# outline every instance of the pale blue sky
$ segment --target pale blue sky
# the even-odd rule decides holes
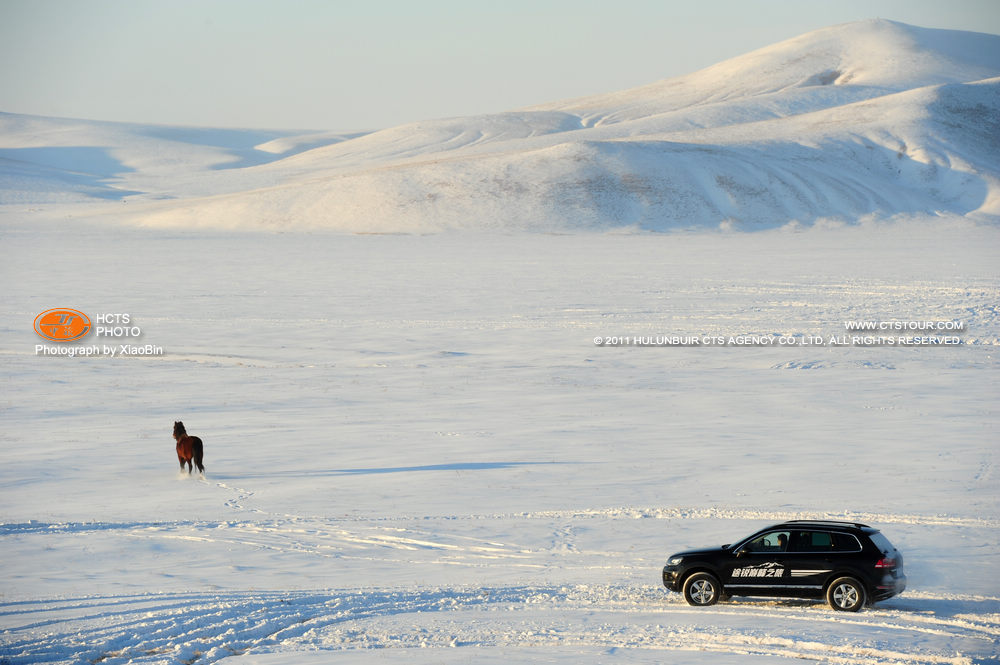
[[[682,2],[642,0],[589,1],[539,0],[325,0],[0,0],[0,111],[151,123],[253,128],[372,129],[426,118],[495,112],[566,98],[623,89],[690,72],[742,53],[828,25],[878,17],[924,26],[1000,33],[1000,0],[697,0]]]

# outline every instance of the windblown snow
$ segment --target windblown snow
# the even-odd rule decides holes
[[[1000,320],[997,250],[1000,38],[873,21],[821,30],[680,78],[618,93],[486,116],[426,121],[376,132],[212,130],[0,115],[0,413],[0,665],[166,663],[504,663],[833,663],[837,665],[966,665],[995,663],[1000,645],[1000,476],[997,472]],[[907,592],[851,615],[808,600],[741,598],[698,609],[661,587],[660,572],[669,553],[731,542],[769,523],[802,517],[874,524],[904,553]],[[138,337],[84,340],[76,347],[139,344],[161,350],[145,354],[50,355],[31,325],[39,313],[58,306],[112,318],[126,314]],[[847,336],[849,322],[961,323],[952,347],[800,342]],[[178,474],[171,431],[175,419],[205,441],[205,476]],[[615,344],[608,339],[728,339],[762,340],[754,345]]]
[[[423,232],[447,229],[523,229],[553,231],[592,229],[662,230],[700,228],[757,229],[910,214],[953,215],[994,222],[999,214],[1000,36],[919,28],[882,19],[822,29],[688,75],[621,92],[484,116],[429,120],[369,133],[279,133],[196,130],[0,116],[0,202],[27,206],[70,200],[114,200],[119,206],[94,213],[145,226],[210,228],[331,229],[361,232]]]

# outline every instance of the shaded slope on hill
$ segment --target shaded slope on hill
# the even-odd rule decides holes
[[[77,199],[131,196],[125,221],[142,225],[282,229],[324,228],[372,232],[501,229],[568,231],[587,229],[765,228],[832,218],[846,221],[903,214],[949,214],[990,221],[1000,216],[1000,130],[1000,36],[920,28],[877,19],[823,29],[741,56],[688,75],[624,91],[491,115],[424,121],[364,134],[323,133],[297,137],[279,132],[221,132],[81,122],[69,130],[28,131],[12,125],[44,125],[47,120],[6,116],[0,168],[7,203],[58,200],[60,192],[71,191]],[[13,164],[29,150],[71,145],[98,149],[106,163],[100,173],[52,173],[50,164]]]

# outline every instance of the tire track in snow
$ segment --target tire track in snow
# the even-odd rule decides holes
[[[343,591],[190,593],[30,601],[0,604],[3,645],[0,657],[8,664],[74,662],[106,664],[160,662],[212,663],[244,653],[322,649],[489,647],[581,647],[689,650],[813,660],[842,664],[887,663],[972,665],[996,654],[1000,632],[1000,600],[959,597],[934,601],[923,599],[917,610],[903,602],[845,617],[818,603],[778,601],[738,601],[711,608],[691,608],[678,599],[646,586],[579,585]]]
[[[1000,631],[1000,598],[912,592],[856,615],[841,615],[818,603],[738,599],[716,608],[692,608],[657,586],[493,586],[478,588],[414,586],[398,590],[299,592],[230,592],[91,597],[65,600],[33,600],[0,604],[0,659],[8,664],[56,662],[213,662],[248,651],[468,646],[513,648],[575,646],[602,648],[685,649],[853,663],[973,663],[997,654]],[[804,514],[735,509],[624,508],[474,516],[285,518],[231,521],[88,523],[25,523],[0,525],[0,536],[77,536],[97,532],[119,533],[126,537],[195,539],[328,557],[433,565],[492,566],[499,558],[506,569],[520,566],[594,569],[620,557],[610,550],[594,553],[582,549],[577,527],[591,520],[694,519],[779,520]],[[853,514],[835,517],[919,525],[984,528],[996,521],[968,517]],[[552,540],[535,538],[529,548],[497,533],[520,533],[528,520],[536,523]]]
[[[636,576],[658,570],[666,551],[616,549],[599,535],[612,528],[622,538],[622,526],[649,531],[637,523],[643,520],[719,520],[774,522],[785,519],[815,517],[863,520],[873,524],[891,523],[964,529],[995,529],[998,521],[982,518],[887,514],[838,515],[709,508],[631,508],[627,507],[509,514],[407,517],[402,516],[284,517],[214,521],[55,523],[28,522],[0,525],[0,543],[4,537],[32,537],[37,547],[58,547],[76,543],[46,538],[75,538],[92,533],[105,534],[107,543],[119,538],[146,540],[154,550],[157,542],[195,541],[244,552],[264,552],[301,557],[302,563],[334,560],[422,566],[424,570],[463,567],[472,569],[501,565],[512,571],[558,570],[562,579],[574,571],[614,570],[614,575]],[[215,550],[217,560],[224,560],[221,549]],[[600,581],[589,575],[582,581]],[[434,582],[449,583],[444,577]]]
[[[835,513],[812,511],[784,511],[745,509],[668,507],[662,508],[643,508],[622,507],[616,508],[528,512],[509,515],[526,518],[543,519],[559,518],[564,519],[599,518],[630,519],[661,519],[668,520],[691,519],[716,519],[778,522],[797,519],[835,520],[873,524],[908,524],[938,526],[1000,527],[1000,520],[980,517],[856,512]]]
[[[695,519],[719,519],[739,521],[779,522],[794,519],[839,520],[872,524],[908,524],[917,525],[1000,528],[1000,519],[985,517],[854,512],[838,513],[810,511],[783,511],[748,509],[665,507],[613,507],[609,508],[467,515],[395,516],[373,516],[314,517],[290,515],[283,518],[248,520],[145,522],[61,522],[51,523],[35,521],[0,524],[0,537],[33,533],[58,533],[155,528],[187,527],[208,529],[254,525],[270,530],[279,526],[311,523],[342,524],[410,522],[503,520],[512,518],[531,519],[649,519],[672,520]],[[220,483],[221,488],[238,492],[240,501],[254,495],[250,491],[225,486]]]

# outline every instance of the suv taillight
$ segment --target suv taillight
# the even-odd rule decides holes
[[[884,557],[875,563],[875,569],[890,569],[896,567],[896,559],[889,557]]]

